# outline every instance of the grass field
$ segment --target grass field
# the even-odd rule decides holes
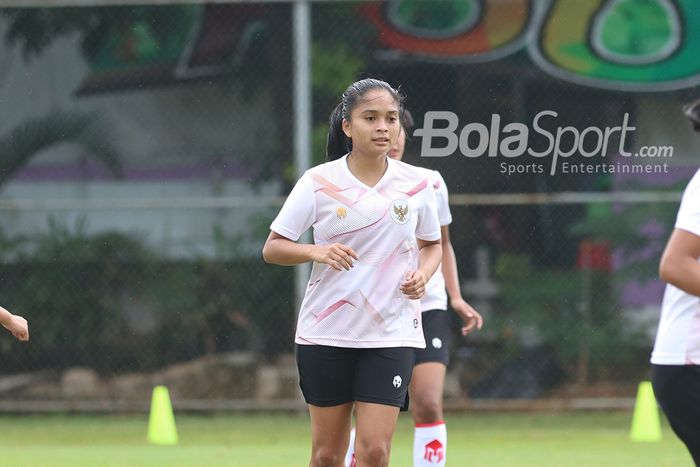
[[[0,465],[16,467],[75,467],[204,466],[271,467],[308,465],[309,443],[308,417],[304,415],[277,414],[190,416],[175,414],[181,444],[171,447],[153,446],[146,443],[147,416],[111,416],[29,415],[0,417]],[[682,445],[664,423],[664,439],[657,443],[633,443],[628,440],[631,413],[479,414],[447,414],[449,431],[448,464],[453,467],[543,466],[692,467],[692,461]],[[412,428],[409,417],[402,413],[392,449],[392,466],[411,466]]]

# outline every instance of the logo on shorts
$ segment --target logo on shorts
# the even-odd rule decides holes
[[[442,340],[439,338],[436,337],[432,339],[432,346],[436,349],[441,349],[442,347]]]
[[[398,199],[393,201],[391,210],[390,211],[391,216],[394,221],[399,224],[404,224],[408,222],[410,218],[410,207],[407,200],[403,199]]]
[[[338,207],[336,211],[336,214],[339,219],[343,219],[346,217],[347,213],[345,208],[343,207]]]
[[[398,375],[396,375],[393,380],[393,385],[396,389],[397,388],[401,387],[402,383],[402,378]]]
[[[414,328],[418,328],[419,323],[418,319],[413,319],[413,322]]]

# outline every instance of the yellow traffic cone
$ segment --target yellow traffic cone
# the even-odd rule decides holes
[[[156,386],[153,390],[147,438],[150,443],[160,445],[175,445],[179,442],[175,424],[174,416],[170,400],[168,389],[164,386]]]
[[[635,442],[656,442],[661,440],[662,436],[658,407],[653,392],[652,384],[648,381],[643,381],[639,385],[630,433],[630,439]]]

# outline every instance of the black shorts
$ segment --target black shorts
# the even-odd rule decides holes
[[[296,356],[300,379],[300,386],[307,404],[323,407],[335,406],[354,401],[374,403],[399,407],[405,411],[408,406],[408,389],[414,363],[414,349],[409,347],[356,349],[316,345],[296,345]]]
[[[423,332],[426,344],[426,349],[415,349],[415,364],[431,362],[443,363],[446,367],[449,363],[449,347],[451,339],[450,328],[450,314],[445,310],[436,309],[423,312],[422,317]]]
[[[655,397],[666,415],[673,430],[687,447],[696,465],[700,466],[700,365],[652,365],[652,381]]]

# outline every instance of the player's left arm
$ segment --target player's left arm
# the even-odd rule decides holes
[[[474,329],[481,329],[483,324],[483,318],[478,312],[463,299],[460,288],[456,258],[453,247],[450,240],[448,225],[442,225],[441,230],[442,258],[442,272],[445,280],[445,284],[452,308],[462,319],[464,323],[461,329],[462,335],[466,335]]]
[[[407,274],[406,281],[401,284],[401,291],[411,299],[420,299],[424,294],[427,283],[440,265],[442,253],[441,240],[428,241],[417,238],[419,250],[419,256],[418,267],[415,271],[411,271]]]
[[[29,341],[29,332],[27,320],[21,316],[13,314],[4,308],[0,306],[0,324],[7,329],[20,341]]]
[[[669,240],[661,259],[659,267],[660,278],[666,282],[671,284],[689,294],[700,297],[700,264],[697,259],[700,258],[700,237],[688,231],[681,229],[675,228]]]
[[[418,267],[415,271],[409,271],[404,282],[400,285],[400,290],[411,299],[417,300],[423,297],[428,282],[439,266],[442,258],[442,250],[440,236],[440,223],[437,210],[437,199],[432,183],[428,183],[424,192],[425,204],[418,212],[415,236],[419,250]]]

